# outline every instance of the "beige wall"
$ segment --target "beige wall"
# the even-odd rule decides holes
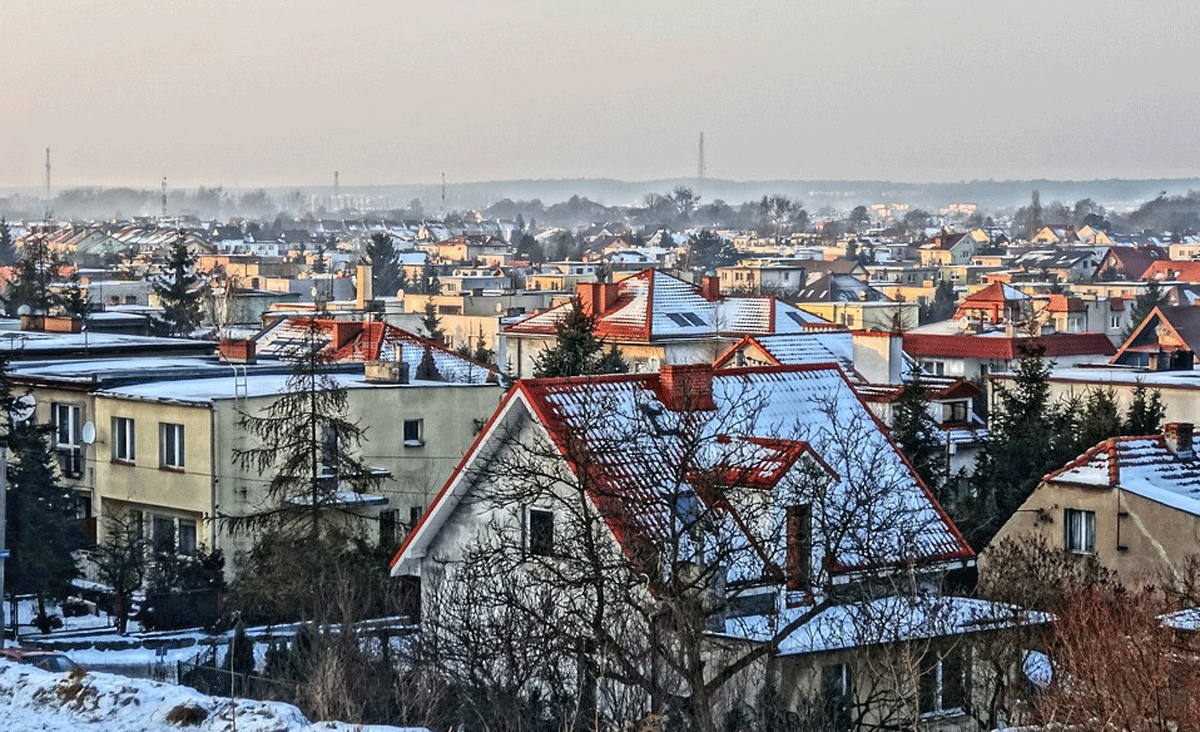
[[[1065,549],[1065,510],[1072,509],[1095,512],[1095,556],[1101,565],[1115,572],[1122,583],[1132,586],[1158,582],[1179,572],[1188,558],[1200,552],[1200,518],[1120,489],[1097,488],[1055,483],[1042,483],[994,538],[991,547],[1007,538],[1017,540],[1031,536],[1041,536],[1051,548]],[[979,559],[980,571],[987,572],[989,554],[986,549]]]

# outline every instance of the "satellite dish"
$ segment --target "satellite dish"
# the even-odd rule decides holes
[[[81,430],[81,436],[84,444],[90,445],[94,443],[96,438],[96,428],[93,422],[89,421],[84,423]]]
[[[11,416],[14,422],[22,422],[31,418],[34,414],[36,406],[36,400],[32,394],[26,393],[15,400]]]

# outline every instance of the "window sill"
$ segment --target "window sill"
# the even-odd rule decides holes
[[[405,440],[403,443],[404,447],[409,447],[407,448],[416,447],[424,447],[424,440]]]
[[[111,464],[128,466],[133,467],[137,467],[134,459],[128,459],[114,458],[111,460]]]
[[[185,472],[185,468],[182,466],[164,466],[166,465],[158,467],[160,471],[175,473],[179,473],[181,474]]]

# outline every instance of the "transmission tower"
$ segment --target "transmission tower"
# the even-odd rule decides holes
[[[162,180],[161,189],[162,189],[161,198],[161,215],[164,220],[167,216],[167,178],[164,176]]]
[[[697,195],[703,196],[704,187],[706,172],[705,166],[704,145],[704,134],[701,130],[699,137],[698,154]]]
[[[339,175],[339,171],[334,170],[334,201],[332,207],[335,211],[339,209],[340,190]]]
[[[46,171],[46,189],[45,218],[48,222],[52,217],[51,180],[51,170],[50,155],[51,151],[48,146],[45,151],[46,157],[45,169]]]

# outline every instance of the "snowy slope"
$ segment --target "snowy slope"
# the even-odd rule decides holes
[[[210,697],[190,688],[99,673],[88,673],[78,677],[0,661],[0,729],[9,730],[57,732],[86,732],[93,729],[111,732],[162,732],[184,728],[207,732],[225,731],[254,732],[397,732],[403,728],[357,725],[335,722],[309,723],[296,707],[284,703]]]

